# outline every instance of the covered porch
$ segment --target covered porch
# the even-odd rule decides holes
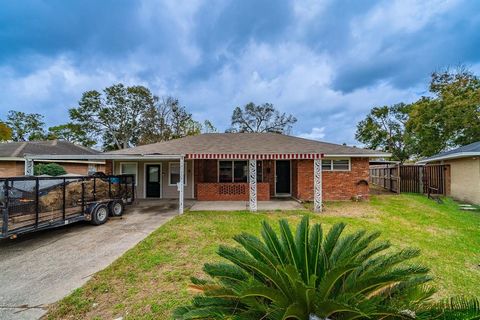
[[[80,159],[88,161],[106,160],[106,174],[134,174],[135,178],[136,199],[178,199],[178,212],[183,214],[185,199],[203,201],[233,201],[232,206],[255,212],[259,210],[274,210],[283,208],[280,202],[268,202],[273,198],[308,198],[314,201],[314,211],[318,212],[322,211],[322,154],[314,153],[300,154],[180,154],[105,154],[79,156],[65,155],[56,155],[26,156],[25,175],[33,175],[33,162],[40,160],[59,160]]]
[[[251,211],[277,209],[282,209],[280,203],[276,203],[275,200],[285,198],[313,200],[315,212],[321,211],[322,205],[322,162],[323,155],[319,153],[290,153],[222,154],[193,153],[185,155],[187,159],[193,161],[195,186],[194,193],[195,199],[204,202],[221,202],[227,204],[231,202],[238,202],[234,204],[228,204],[242,210],[246,208],[242,206],[247,203],[247,209]],[[275,204],[268,208],[268,204]],[[261,202],[265,205],[260,207]],[[296,209],[301,209],[297,205]]]

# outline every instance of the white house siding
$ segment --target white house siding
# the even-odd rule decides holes
[[[446,164],[450,164],[451,176],[451,196],[455,199],[480,205],[480,157],[471,157],[469,158],[464,158],[445,161]]]
[[[137,179],[138,183],[136,188],[137,192],[137,199],[145,198],[145,172],[146,164],[161,164],[161,168],[162,172],[161,177],[161,194],[163,199],[169,199],[178,198],[177,186],[168,186],[169,174],[169,163],[180,162],[177,160],[151,161],[126,161],[116,160],[114,163],[114,174],[120,174],[120,163],[137,163],[137,171],[138,175]],[[187,184],[185,187],[185,199],[193,199],[193,177],[194,175],[193,160],[185,160],[186,168],[186,178]]]

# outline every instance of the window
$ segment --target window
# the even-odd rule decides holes
[[[348,159],[343,159],[339,160],[332,160],[332,165],[333,171],[349,171],[350,169],[350,164]]]
[[[137,163],[120,163],[120,174],[131,174],[135,176],[135,186],[137,183]]]
[[[322,170],[325,171],[350,171],[350,159],[326,159],[322,160]]]
[[[180,180],[180,165],[179,161],[174,163],[169,163],[169,186],[176,186],[177,184]],[[184,185],[187,185],[187,165],[185,162],[184,167]]]
[[[248,180],[248,170],[249,170],[247,161],[235,161],[233,162],[234,166],[234,177],[233,182],[239,182],[237,183],[247,182]]]
[[[233,162],[231,161],[220,161],[219,164],[219,182],[224,182],[222,183],[229,182],[233,182],[233,175],[232,168]]]
[[[236,182],[237,183],[248,182],[249,178],[249,165],[248,161],[243,160],[235,161],[219,161],[219,174],[218,181],[222,183]],[[262,166],[263,168],[262,161],[257,161],[257,182],[262,182],[263,177]]]

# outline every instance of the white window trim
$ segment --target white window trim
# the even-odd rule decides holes
[[[120,174],[124,174],[122,169],[122,165],[125,164],[131,164],[135,165],[135,186],[139,185],[138,184],[138,163],[136,162],[120,162],[119,164]]]
[[[177,184],[172,184],[171,181],[171,168],[172,164],[176,164],[180,165],[180,162],[169,162],[168,180],[168,186],[177,186]],[[188,176],[187,163],[185,160],[184,165],[184,186],[187,186],[188,184]]]
[[[233,160],[228,159],[224,160],[221,159],[217,160],[217,183],[237,183],[235,182],[234,181],[234,171],[233,173],[234,168],[234,164],[233,162],[238,161],[246,161],[248,166],[249,160],[247,159],[231,159]],[[232,182],[221,182],[219,181],[220,173],[220,164],[221,160],[223,162],[228,162],[226,161],[232,162]],[[262,183],[263,181],[263,160],[257,160],[257,174],[258,172],[258,162],[260,162],[262,163],[261,168],[262,166],[261,179]],[[249,175],[247,175],[247,182],[236,182],[239,183],[249,183]],[[258,180],[257,178],[257,182],[259,182]]]
[[[322,171],[331,172],[350,172],[351,170],[351,158],[323,158],[322,161]],[[333,161],[336,160],[348,160],[348,168],[347,170],[337,169],[333,169]],[[330,161],[330,169],[328,170],[323,169],[323,161]]]

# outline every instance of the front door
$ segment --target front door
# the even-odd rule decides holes
[[[159,198],[160,198],[161,194],[161,165],[159,164],[150,164],[146,165],[146,197]]]
[[[291,178],[290,169],[290,160],[277,160],[276,163],[276,194],[279,195],[289,195],[291,194],[290,185],[290,176]]]

